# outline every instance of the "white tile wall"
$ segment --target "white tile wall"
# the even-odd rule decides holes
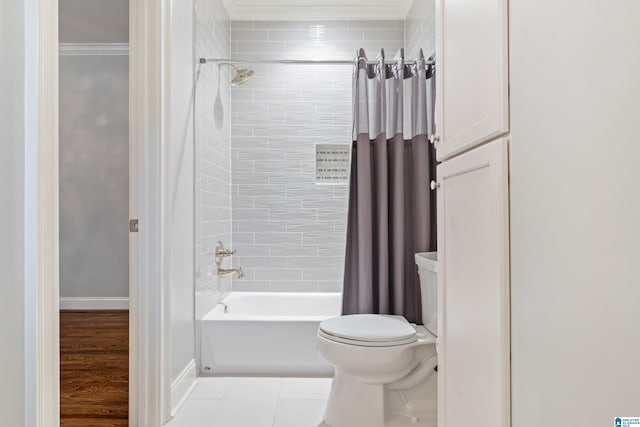
[[[273,59],[275,54],[284,59],[352,59],[357,48],[364,47],[374,58],[379,47],[384,47],[389,53],[393,53],[404,44],[404,21],[237,21],[233,21],[232,26],[232,53],[235,58],[254,59]]]
[[[408,14],[405,24],[405,42],[406,47],[405,56],[410,57],[415,56],[419,48],[422,48],[426,57],[432,55],[435,51],[435,0],[415,0]]]
[[[203,316],[230,288],[231,278],[219,280],[208,275],[206,269],[214,267],[211,251],[218,239],[239,252],[233,261],[226,260],[226,267],[240,263],[246,268],[246,279],[234,281],[234,290],[291,291],[337,291],[341,289],[346,225],[348,186],[321,186],[314,183],[314,144],[346,143],[351,141],[351,65],[291,65],[253,64],[256,74],[246,85],[232,90],[228,84],[230,74],[228,68],[221,71],[222,83],[218,88],[217,71],[214,65],[205,66],[200,72],[196,98],[196,234],[198,314]],[[204,0],[198,4],[196,57],[232,57],[240,59],[351,59],[358,48],[364,47],[372,59],[382,46],[390,58],[405,44],[407,57],[412,56],[420,45],[428,56],[434,50],[434,0],[416,0],[407,21],[244,21],[228,22],[221,0]]]
[[[215,305],[230,289],[231,283],[229,278],[218,279],[208,274],[207,269],[215,268],[212,251],[218,239],[228,246],[232,247],[231,198],[231,159],[230,140],[231,110],[230,87],[227,83],[231,77],[227,67],[220,74],[222,81],[218,87],[218,70],[214,64],[208,64],[200,69],[196,92],[196,127],[195,131],[196,147],[196,231],[196,312],[198,320]],[[221,0],[199,0],[196,21],[196,58],[228,57],[230,53],[230,24]]]
[[[247,274],[245,279],[233,281],[233,290],[322,292],[340,291],[342,286],[348,190],[347,186],[315,185],[315,144],[351,143],[351,105],[352,65],[294,65],[250,64],[256,74],[247,84],[232,90],[231,144],[232,148],[232,206],[234,245]],[[352,59],[357,49],[364,46],[369,57],[374,58],[382,47],[390,58],[404,43],[404,25],[402,21],[260,22],[233,21],[231,25],[231,54],[233,58],[252,59]]]

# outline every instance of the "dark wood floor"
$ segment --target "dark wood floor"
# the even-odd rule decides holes
[[[60,311],[60,317],[61,403],[61,426],[87,427],[96,426],[128,426],[128,311]]]

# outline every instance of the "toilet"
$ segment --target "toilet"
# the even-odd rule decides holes
[[[367,314],[346,315],[325,320],[318,327],[317,346],[320,357],[336,369],[323,420],[319,427],[437,427],[437,355],[436,351],[437,315],[437,260],[435,252],[414,254],[419,271],[422,300],[422,314],[425,325],[410,324],[403,316]]]

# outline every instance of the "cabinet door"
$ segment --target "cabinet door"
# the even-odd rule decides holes
[[[437,53],[436,57],[437,79],[436,96],[437,100],[436,123],[436,135],[441,139],[437,144],[437,159],[442,160],[509,132],[508,85],[508,0],[437,0],[436,21]]]
[[[510,423],[510,315],[508,209],[508,165],[507,140],[502,138],[438,165],[437,173],[439,185],[438,191],[439,313],[438,350],[439,366],[438,392],[439,408],[439,427],[508,427]]]

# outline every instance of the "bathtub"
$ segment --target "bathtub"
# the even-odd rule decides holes
[[[231,292],[222,302],[228,306],[227,314],[221,304],[215,307],[201,320],[201,370],[203,375],[252,375],[333,376],[333,368],[320,359],[316,350],[316,338],[318,326],[322,320],[341,315],[341,293],[287,293]]]

